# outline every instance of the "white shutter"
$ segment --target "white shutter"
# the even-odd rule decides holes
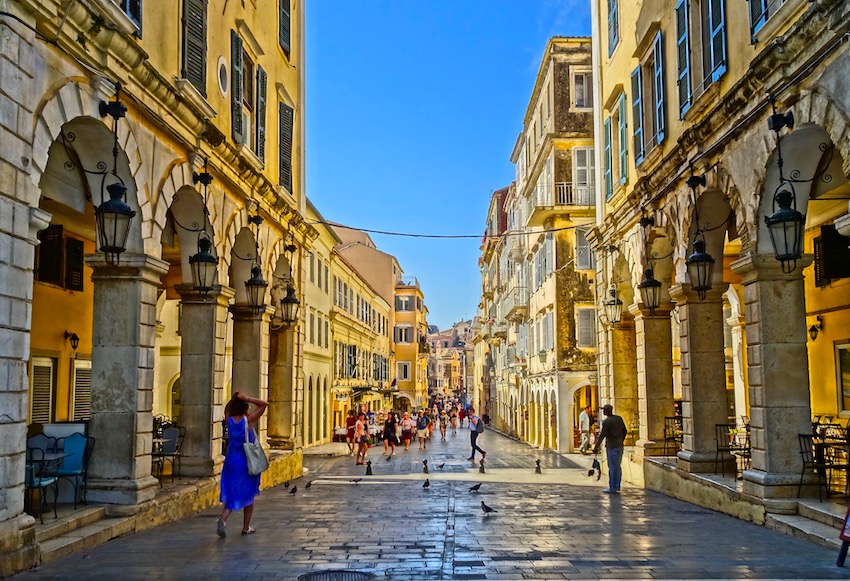
[[[91,419],[91,381],[92,377],[91,360],[75,359],[73,370],[73,421],[84,421]]]
[[[596,346],[595,337],[596,337],[595,320],[595,309],[591,308],[581,308],[576,310],[577,316],[577,331],[576,333],[577,347],[588,348],[592,348]]]
[[[573,182],[575,202],[579,205],[594,205],[595,169],[593,148],[578,147],[573,149]]]
[[[53,421],[53,396],[55,372],[55,363],[53,359],[42,357],[32,357],[30,388],[31,399],[30,404],[30,423],[49,423]]]
[[[549,346],[550,350],[555,348],[554,312],[550,311],[546,316],[547,325],[548,327]]]

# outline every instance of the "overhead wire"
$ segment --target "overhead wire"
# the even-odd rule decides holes
[[[575,225],[540,230],[528,231],[509,231],[499,234],[440,234],[418,233],[391,231],[363,228],[341,224],[335,222],[318,220],[308,220],[304,222],[313,225],[318,224],[341,228],[372,234],[402,237],[417,238],[440,239],[500,239],[504,237],[508,237],[534,235],[544,233],[565,231],[574,229],[581,226]]]

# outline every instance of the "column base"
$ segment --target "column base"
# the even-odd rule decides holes
[[[665,448],[662,441],[661,443],[651,440],[638,439],[635,443],[636,451],[640,451],[639,455],[642,457],[651,456],[665,456]]]
[[[800,480],[800,474],[779,473],[769,473],[758,470],[750,469],[743,472],[743,487],[744,493],[763,499],[767,507],[769,500],[781,506],[791,502],[796,506],[797,493]],[[803,486],[805,491],[807,483],[817,483],[816,475],[807,473],[803,480]]]
[[[86,485],[86,497],[89,502],[123,505],[135,505],[154,499],[159,486],[159,481],[152,474],[134,480],[114,479],[88,479]]]
[[[284,450],[295,450],[297,447],[294,440],[288,438],[272,437],[268,437],[267,440],[269,447],[273,449]]]
[[[737,458],[729,453],[722,453],[718,459],[716,452],[699,452],[684,450],[677,453],[677,468],[683,471],[691,473],[711,473],[718,474],[729,473],[737,475]]]
[[[181,457],[180,466],[180,476],[206,477],[220,474],[222,470],[224,459],[220,454],[212,458],[204,457]]]

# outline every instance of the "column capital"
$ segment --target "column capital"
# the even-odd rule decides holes
[[[742,277],[742,284],[747,285],[759,280],[781,280],[790,281],[803,279],[803,269],[812,263],[814,258],[812,254],[804,254],[797,262],[796,268],[790,273],[783,272],[781,262],[771,254],[759,254],[751,253],[743,256],[731,264],[731,270],[736,274]]]
[[[669,290],[670,296],[678,307],[692,302],[707,303],[715,303],[723,301],[723,296],[729,287],[728,283],[724,283],[717,285],[713,285],[712,289],[706,291],[704,299],[700,299],[697,291],[692,290],[691,284],[672,285]]]
[[[145,279],[158,285],[162,276],[171,268],[168,262],[143,254],[122,254],[118,264],[109,264],[106,260],[106,256],[101,253],[85,255],[85,262],[93,271],[92,280],[115,279]]]
[[[671,302],[665,302],[652,311],[644,307],[643,303],[634,303],[628,307],[628,311],[634,316],[635,320],[642,319],[654,319],[669,318],[674,306]]]
[[[216,302],[220,305],[225,306],[229,305],[235,295],[235,290],[229,287],[221,285],[214,285],[210,291],[203,293],[195,289],[194,285],[188,284],[177,284],[174,288],[181,298],[181,303],[209,303]]]

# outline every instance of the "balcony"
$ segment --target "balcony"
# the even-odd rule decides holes
[[[515,287],[507,292],[503,299],[502,306],[502,311],[507,321],[522,321],[527,317],[528,311],[528,291],[527,287]]]
[[[420,289],[420,286],[417,277],[413,276],[405,276],[399,278],[396,282],[396,288],[411,288]]]
[[[582,212],[592,213],[595,209],[595,189],[592,185],[576,187],[571,183],[558,182],[554,184],[554,189],[548,185],[535,187],[531,192],[527,201],[527,226],[542,226],[546,221],[559,214]]]
[[[493,333],[494,337],[503,339],[507,339],[507,324],[504,322],[496,322],[493,327]]]

